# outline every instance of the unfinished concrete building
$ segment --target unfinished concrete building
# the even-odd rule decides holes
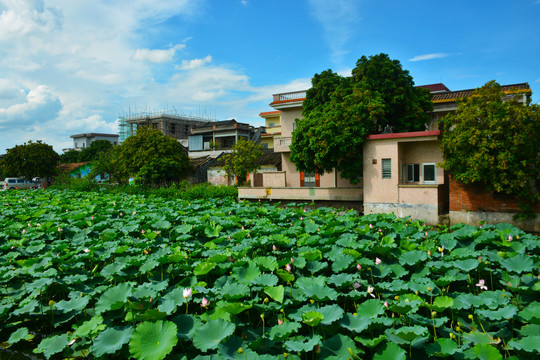
[[[186,115],[176,115],[164,113],[141,113],[135,115],[121,116],[119,125],[120,141],[121,143],[128,137],[135,134],[138,127],[145,126],[160,130],[162,132],[166,135],[178,139],[186,139],[191,133],[191,129],[207,123],[212,119],[206,117]]]

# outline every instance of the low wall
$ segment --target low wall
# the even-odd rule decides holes
[[[375,213],[392,213],[399,217],[406,217],[410,216],[412,219],[425,221],[426,224],[431,225],[437,225],[439,221],[438,207],[437,204],[421,204],[399,203],[364,203],[364,215]]]
[[[316,188],[294,187],[276,187],[266,188],[238,187],[238,195],[239,199],[257,199],[280,200],[300,200],[304,201],[321,200],[344,201],[363,201],[363,191],[359,188]]]
[[[525,221],[514,220],[514,217],[520,210],[517,197],[498,194],[488,191],[482,185],[466,185],[459,182],[450,175],[449,179],[450,205],[449,203],[450,210],[449,215],[451,224],[462,223],[477,225],[483,221],[489,224],[495,224],[503,222],[512,224],[525,231],[540,232],[540,204],[536,205],[535,210],[537,218]]]

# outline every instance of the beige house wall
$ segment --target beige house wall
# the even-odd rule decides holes
[[[282,137],[291,137],[292,135],[294,123],[296,118],[302,118],[302,107],[296,107],[294,108],[282,109],[281,118],[281,127]]]
[[[398,147],[395,139],[366,141],[364,146],[363,161],[364,195],[364,202],[371,203],[398,203],[398,197],[399,172],[398,153]],[[382,159],[391,159],[391,179],[382,179]]]
[[[260,142],[263,147],[264,147],[264,144],[266,144],[266,148],[268,149],[272,149],[274,146],[274,138],[269,136],[267,137],[261,137],[261,142]]]
[[[343,201],[362,201],[362,188],[309,188],[301,187],[297,188],[283,187],[253,188],[254,187],[239,187],[239,198],[246,199],[258,199],[281,200],[303,200],[307,201],[320,200]]]

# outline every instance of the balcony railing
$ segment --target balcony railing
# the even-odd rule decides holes
[[[280,101],[293,100],[298,99],[298,100],[307,98],[306,97],[306,90],[302,90],[302,91],[291,92],[278,94],[274,94],[273,97],[273,101],[275,102]]]
[[[290,151],[289,146],[290,146],[292,137],[274,137],[274,151],[277,152],[286,152]]]

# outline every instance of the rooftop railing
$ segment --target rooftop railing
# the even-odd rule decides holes
[[[306,98],[306,90],[302,90],[302,91],[291,92],[278,94],[274,94],[273,96],[273,100],[274,102],[279,101],[293,100],[298,99],[302,99]]]

